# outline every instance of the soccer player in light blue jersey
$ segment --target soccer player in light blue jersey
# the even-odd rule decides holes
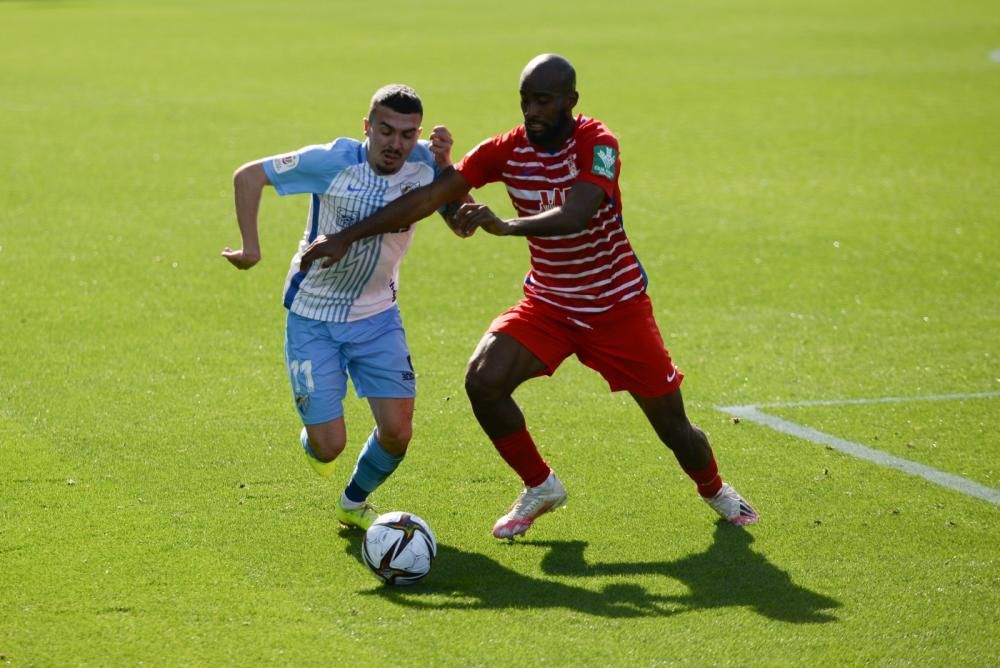
[[[343,406],[349,376],[359,397],[367,397],[376,425],[360,453],[352,476],[335,510],[341,524],[367,529],[378,513],[367,501],[369,494],[388,478],[404,458],[412,434],[415,376],[397,302],[399,265],[413,238],[412,226],[372,237],[353,245],[341,262],[326,268],[317,265],[300,272],[301,253],[320,235],[331,235],[358,222],[410,190],[431,183],[451,162],[452,137],[446,127],[435,126],[429,141],[421,141],[422,103],[413,88],[393,83],[375,92],[364,125],[365,141],[343,138],[241,165],[234,175],[235,207],[242,240],[242,249],[225,248],[222,254],[235,268],[250,269],[262,259],[258,233],[258,211],[263,187],[272,185],[280,195],[309,194],[310,206],[304,234],[285,280],[284,305],[288,310],[284,351],[295,403],[304,426],[299,440],[313,468],[323,476],[331,476],[334,461],[345,448],[347,437]],[[446,221],[457,205],[441,209]]]

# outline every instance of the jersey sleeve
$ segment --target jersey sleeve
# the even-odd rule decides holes
[[[592,183],[602,188],[610,198],[614,196],[620,172],[621,166],[618,140],[607,128],[598,127],[578,138],[578,143],[576,155],[577,180]]]
[[[431,143],[426,140],[418,140],[408,159],[408,162],[416,161],[428,165],[433,171],[435,180],[440,175],[441,170],[436,161],[433,153],[430,149]]]
[[[479,188],[488,183],[501,181],[503,167],[506,163],[511,148],[510,133],[485,140],[468,152],[455,167],[456,171],[474,188]]]
[[[266,158],[262,163],[264,170],[275,189],[281,195],[305,193],[325,193],[336,174],[353,161],[357,160],[356,146],[347,145],[351,140],[338,140],[327,145],[313,145],[304,147],[296,151]]]

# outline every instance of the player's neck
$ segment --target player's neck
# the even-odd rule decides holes
[[[575,131],[577,123],[577,118],[569,114],[560,125],[556,132],[554,132],[552,138],[547,138],[541,142],[535,144],[546,151],[554,152],[562,148],[573,135]]]

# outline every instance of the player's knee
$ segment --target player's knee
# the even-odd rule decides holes
[[[497,374],[491,372],[489,368],[473,359],[467,369],[465,379],[465,386],[466,394],[472,402],[495,400],[503,395],[501,380]]]
[[[408,421],[380,426],[378,430],[378,439],[383,449],[395,456],[400,456],[405,452],[412,437],[412,423]]]
[[[345,448],[346,444],[346,439],[336,434],[321,432],[308,432],[309,446],[315,456],[319,461],[328,462],[337,458]]]

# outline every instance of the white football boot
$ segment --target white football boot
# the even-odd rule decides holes
[[[525,487],[507,513],[502,517],[498,519],[493,528],[493,535],[497,538],[512,538],[516,536],[525,534],[536,518],[561,506],[566,502],[567,492],[553,470],[549,475],[545,482],[535,487]]]
[[[724,483],[719,492],[712,498],[704,499],[716,512],[731,524],[739,526],[756,523],[759,519],[759,515],[745,499],[728,483]]]

